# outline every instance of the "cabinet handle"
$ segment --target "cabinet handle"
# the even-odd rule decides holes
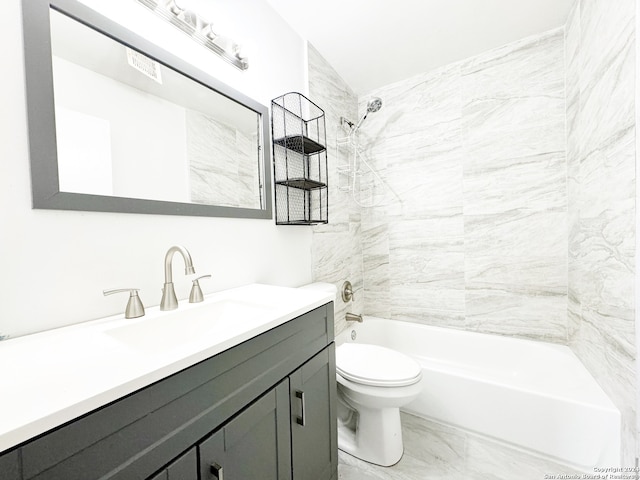
[[[215,462],[210,466],[210,470],[213,475],[219,480],[224,480],[223,471],[223,467],[217,463]]]
[[[296,390],[295,395],[299,400],[300,398],[301,408],[301,416],[296,417],[296,421],[300,426],[305,426],[306,421],[305,408],[305,399],[304,392],[302,391]]]

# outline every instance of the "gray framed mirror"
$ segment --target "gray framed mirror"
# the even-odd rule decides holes
[[[272,219],[268,109],[264,106],[74,0],[23,0],[24,47],[33,208],[136,213]]]

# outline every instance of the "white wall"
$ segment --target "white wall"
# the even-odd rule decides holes
[[[183,244],[191,251],[198,274],[212,273],[213,278],[202,282],[203,291],[210,292],[252,282],[295,286],[311,280],[310,249],[311,229],[276,227],[273,221],[83,212],[32,210],[25,104],[20,0],[6,0],[0,22],[0,61],[4,67],[0,82],[0,200],[0,278],[1,285],[0,336],[14,336],[123,312],[126,296],[103,297],[102,289],[116,287],[139,287],[146,307],[159,304],[162,283],[164,254],[171,245]],[[306,91],[305,43],[262,1],[236,2],[230,7],[237,15],[237,39],[250,45],[250,70],[240,72],[193,42],[171,26],[165,24],[133,0],[87,1],[127,26],[246,94],[268,106],[270,99],[290,90]],[[181,259],[174,260],[174,279],[178,296],[184,300],[192,283],[182,275]]]
[[[246,49],[249,55],[249,69],[243,72],[233,67],[203,47],[197,45],[183,33],[161,20],[135,0],[80,0],[85,4],[186,61],[198,66],[200,69],[264,104],[269,105],[271,99],[289,91],[307,92],[306,51],[305,43],[294,31],[264,0],[236,0],[232,2],[220,0],[192,1],[187,3],[199,6],[198,13],[204,18],[211,18],[215,31],[229,36]]]
[[[109,162],[112,167],[112,194],[117,196],[183,202],[189,202],[189,168],[186,149],[187,139],[185,108],[155,95],[141,95],[139,91],[126,84],[77,65],[62,58],[54,56],[54,77],[56,108],[62,107],[107,121],[109,128]],[[80,135],[73,125],[61,125],[57,115],[56,120],[58,138],[65,133],[72,137],[71,142],[78,143]]]

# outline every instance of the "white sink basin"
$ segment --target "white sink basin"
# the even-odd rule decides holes
[[[152,352],[179,348],[196,343],[214,343],[245,331],[252,330],[271,319],[271,313],[277,308],[273,305],[248,300],[223,298],[205,301],[199,304],[181,304],[179,309],[166,312],[157,311],[129,324],[125,324],[105,331],[106,334],[132,348]]]

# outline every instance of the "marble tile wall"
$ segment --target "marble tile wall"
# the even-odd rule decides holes
[[[325,114],[328,155],[328,224],[314,226],[312,246],[312,278],[316,281],[334,283],[339,290],[346,279],[351,282],[355,293],[353,301],[345,304],[338,295],[335,307],[335,328],[337,333],[346,328],[345,316],[347,312],[362,314],[364,304],[363,283],[361,219],[359,207],[350,199],[348,194],[339,189],[338,166],[335,154],[336,138],[341,133],[340,120],[342,116],[354,122],[357,114],[357,98],[351,89],[311,44],[308,48],[309,80],[309,98],[323,109]]]
[[[365,305],[366,313],[394,319],[562,342],[566,342],[567,257],[564,69],[563,28],[544,34],[518,41],[469,59],[378,89],[360,98],[361,108],[372,95],[383,98],[383,109],[369,116],[362,128],[361,141],[374,164],[401,200],[388,193],[382,206],[362,210]]]
[[[566,170],[564,146],[565,99],[564,90],[563,31],[555,31],[519,41],[470,59],[462,64],[462,121],[465,129],[463,172],[465,247],[465,308],[467,328],[488,332],[524,336],[563,342],[566,338],[567,241],[566,224]]]
[[[636,365],[634,284],[635,268],[635,79],[635,0],[620,0],[613,3],[602,0],[578,0],[569,17],[565,33],[567,108],[567,182],[569,223],[568,292],[569,344],[622,412],[623,426],[623,464],[632,466],[636,452]]]
[[[190,175],[189,175],[191,202],[248,208],[260,208],[259,177],[255,162],[257,152],[255,139],[237,129],[196,111],[186,110],[187,157],[189,162]],[[215,163],[210,160],[216,158]]]

